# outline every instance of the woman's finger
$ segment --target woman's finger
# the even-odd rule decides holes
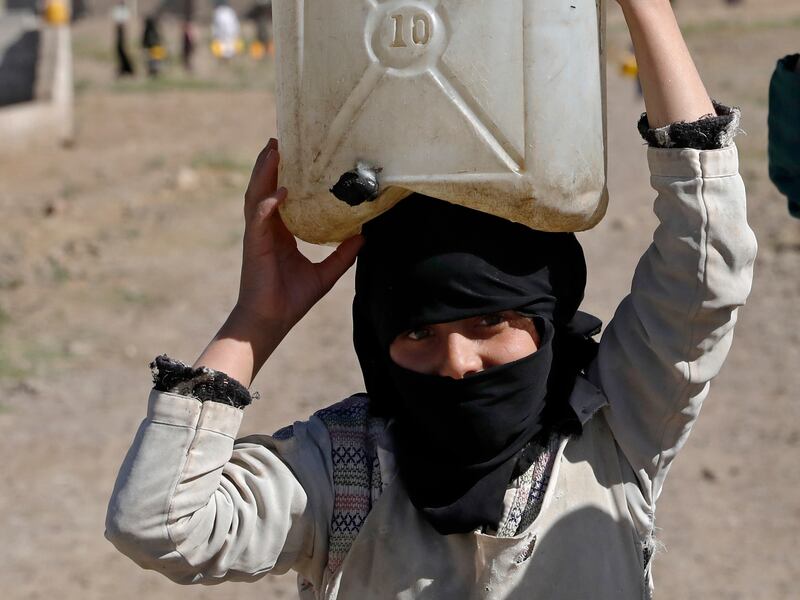
[[[261,162],[254,169],[245,197],[248,202],[257,202],[274,193],[277,187],[277,175],[279,159],[278,150],[270,149],[266,154]]]
[[[250,218],[246,221],[244,246],[246,254],[262,255],[272,253],[282,254],[297,246],[293,236],[286,227],[280,215],[279,208],[288,195],[286,188],[280,187],[274,194],[263,200],[254,208]]]
[[[263,164],[264,161],[271,151],[275,149],[275,144],[273,144],[274,138],[271,138],[268,143],[259,153],[254,164],[254,166],[251,172],[250,181],[253,181],[255,175],[259,170]]]
[[[259,154],[254,165],[245,195],[245,201],[246,205],[252,205],[257,203],[274,192],[277,186],[277,178],[279,159],[277,140],[271,139],[267,145]]]
[[[267,197],[263,199],[257,204],[255,212],[255,226],[260,228],[270,220],[276,213],[280,205],[284,202],[288,195],[288,190],[284,187],[280,187]]]
[[[358,254],[364,243],[364,238],[360,234],[346,240],[339,245],[336,250],[316,266],[324,292],[328,291],[354,263]]]
[[[268,155],[265,161],[264,172],[264,183],[267,194],[270,194],[274,192],[278,186],[278,170],[280,159],[280,154],[276,145]]]

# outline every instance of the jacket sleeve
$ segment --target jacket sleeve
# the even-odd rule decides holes
[[[635,273],[630,294],[622,301],[601,340],[599,354],[588,375],[607,397],[606,417],[623,455],[633,468],[649,510],[653,510],[672,460],[686,441],[708,391],[710,380],[718,373],[730,349],[738,307],[744,304],[750,290],[757,242],[746,221],[745,189],[738,173],[737,149],[733,145],[716,150],[648,148],[652,186],[657,193],[654,209],[659,221],[652,243],[641,259]]]
[[[321,578],[327,559],[327,534],[332,505],[329,438],[323,425],[317,421],[295,424],[293,436],[280,440],[267,436],[255,436],[234,442],[243,414],[240,409],[216,402],[206,402],[172,393],[152,391],[147,414],[121,467],[109,505],[106,522],[106,536],[116,547],[142,567],[158,571],[178,583],[216,583],[226,580],[253,580],[269,572],[282,573],[293,568],[315,583]]]

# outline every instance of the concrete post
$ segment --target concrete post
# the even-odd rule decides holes
[[[38,43],[29,48],[23,44],[23,51],[36,52],[27,68],[35,71],[35,81],[30,97],[0,107],[0,154],[13,152],[24,146],[37,143],[51,144],[55,143],[68,144],[74,139],[73,86],[71,40],[71,31],[69,25],[53,26],[44,24],[30,12],[17,10],[0,16],[0,88],[9,89],[11,84],[19,86],[25,84],[25,72],[13,69],[1,69],[3,58],[7,56],[9,48],[27,35],[34,34]],[[12,0],[19,3],[24,0]]]

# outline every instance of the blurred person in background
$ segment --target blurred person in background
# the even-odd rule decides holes
[[[186,71],[192,71],[193,66],[192,61],[195,48],[196,32],[194,26],[195,0],[183,0],[182,21],[182,62],[183,66]]]
[[[633,47],[631,46],[630,50],[624,53],[619,63],[619,71],[622,76],[633,80],[636,94],[639,98],[644,97],[640,79],[639,78],[639,69]]]
[[[272,55],[274,51],[271,37],[272,17],[272,0],[257,0],[246,14],[246,18],[252,20],[255,30],[255,40],[250,46],[250,54],[252,58],[259,59],[266,54]]]
[[[130,10],[127,4],[126,0],[121,0],[112,8],[112,19],[115,25],[115,41],[117,61],[117,73],[119,77],[131,76],[134,75],[134,68],[127,51],[127,26],[130,20]]]
[[[225,0],[219,0],[214,10],[212,20],[212,52],[215,57],[228,60],[240,53],[242,49],[241,30],[240,23],[235,11]]]
[[[157,14],[151,14],[145,18],[142,39],[142,46],[144,50],[147,64],[148,74],[151,77],[157,77],[161,70],[162,64],[166,57],[166,50],[163,45],[158,26],[158,18]]]
[[[72,23],[88,15],[88,11],[87,6],[85,0],[72,0],[71,5],[71,17]]]
[[[793,54],[779,60],[770,84],[768,125],[769,131],[768,153],[769,157],[769,176],[780,191],[787,196],[790,215],[800,219],[800,54]]]

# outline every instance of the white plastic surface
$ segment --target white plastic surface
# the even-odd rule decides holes
[[[300,238],[317,243],[336,242],[357,233],[364,222],[384,211],[413,190],[549,231],[575,231],[591,228],[602,218],[606,207],[604,0],[276,0],[273,5],[277,59],[278,132],[282,157],[280,179],[291,194],[281,213],[290,229]],[[381,197],[353,208],[333,196],[328,189],[361,160],[380,169]]]

